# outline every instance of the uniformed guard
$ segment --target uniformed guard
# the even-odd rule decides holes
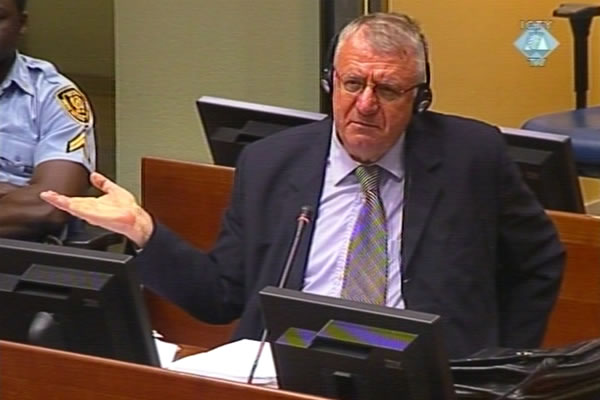
[[[76,194],[84,194],[88,186],[88,174],[95,169],[96,155],[94,132],[94,120],[90,104],[83,92],[71,81],[59,73],[51,63],[21,54],[17,51],[17,41],[25,30],[27,18],[24,0],[0,0],[0,236],[7,237],[39,239],[47,233],[59,231],[67,219],[65,214],[55,212],[39,199],[39,191],[54,187],[63,187]]]
[[[53,64],[17,53],[11,70],[0,86],[0,124],[0,181],[22,186],[28,183],[37,165],[49,160],[69,160],[84,165],[90,172],[95,168],[95,150],[93,116],[90,105],[84,94],[70,80],[59,74]]]

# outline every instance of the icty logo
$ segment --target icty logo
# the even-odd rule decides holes
[[[524,28],[522,33],[514,43],[515,47],[526,57],[531,66],[544,66],[547,58],[550,53],[558,47],[559,43],[548,31],[551,21],[525,21],[521,23]]]

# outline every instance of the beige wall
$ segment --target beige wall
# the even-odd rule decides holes
[[[318,2],[314,0],[231,0],[227,1],[207,0],[179,0],[171,2],[140,0],[115,0],[116,70],[117,94],[117,180],[137,193],[139,184],[139,167],[141,155],[152,155],[199,161],[210,160],[195,108],[194,100],[203,94],[316,111],[318,106]]]
[[[134,191],[138,190],[140,157],[145,154],[201,161],[210,160],[193,101],[201,95],[211,95],[311,110],[318,109],[318,0],[236,0],[224,1],[202,0],[181,0],[171,3],[140,0],[115,0],[117,107],[117,177],[120,182]],[[567,20],[550,17],[558,2],[547,0],[525,2],[518,0],[483,2],[472,0],[457,0],[431,3],[408,0],[389,0],[389,9],[408,13],[421,20],[430,44],[435,110],[476,117],[503,126],[519,126],[531,116],[572,108],[574,103],[572,67],[572,38]],[[549,57],[546,66],[540,68],[530,67],[513,43],[521,33],[521,21],[529,19],[552,19],[551,32],[561,44]],[[600,97],[599,56],[591,52],[589,103],[599,103]],[[592,49],[598,48],[599,22],[595,20],[592,31]]]
[[[409,13],[422,23],[430,44],[434,95],[434,109],[472,116],[505,126],[519,126],[527,119],[540,114],[568,109],[574,106],[572,62],[572,39],[568,19],[552,18],[552,11],[561,3],[554,0],[537,0],[533,1],[513,0],[492,1],[456,0],[429,2],[409,0],[390,0],[390,10]],[[561,44],[550,56],[545,67],[531,67],[513,45],[521,32],[521,20],[552,20],[551,32]],[[596,38],[590,46],[590,80],[592,91],[588,99],[591,104],[600,102],[600,87],[598,41],[600,22],[594,21],[590,38]]]
[[[111,0],[32,0],[27,3],[30,16],[28,29],[24,42],[24,50],[35,57],[51,60],[60,67],[62,71],[68,74],[82,74],[114,78],[114,66],[113,5]]]
[[[20,48],[23,53],[53,62],[65,74],[79,85],[86,93],[92,104],[95,113],[98,162],[97,169],[113,178],[115,174],[115,115],[114,64],[114,17],[112,0],[33,0],[28,2],[29,24],[26,34]]]

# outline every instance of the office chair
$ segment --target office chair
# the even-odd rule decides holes
[[[104,251],[108,251],[113,246],[120,245],[124,246],[126,242],[126,238],[124,236],[97,226],[93,226],[78,218],[72,217],[58,235],[46,235],[44,242],[49,244],[62,245],[72,247]]]
[[[576,110],[547,114],[535,117],[527,121],[522,125],[523,129],[551,132],[570,136],[579,175],[594,177],[600,177],[600,106],[587,108],[588,72],[588,36],[592,19],[600,14],[600,6],[588,4],[562,4],[554,11],[553,16],[568,18],[570,23],[574,39],[574,74],[576,97]]]

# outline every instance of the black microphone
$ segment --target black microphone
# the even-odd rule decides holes
[[[311,221],[313,212],[312,207],[311,206],[303,205],[297,218],[297,222],[295,234],[283,269],[277,285],[278,288],[283,288],[287,282],[288,276],[295,259],[300,242],[305,228]],[[263,327],[259,347],[246,383],[251,384],[261,355],[265,344],[268,333],[267,329]]]
[[[530,373],[521,381],[512,388],[500,396],[495,398],[494,400],[501,400],[506,399],[513,393],[521,389],[525,386],[535,378],[544,373],[558,366],[558,361],[556,358],[548,357],[542,360],[531,373]]]

